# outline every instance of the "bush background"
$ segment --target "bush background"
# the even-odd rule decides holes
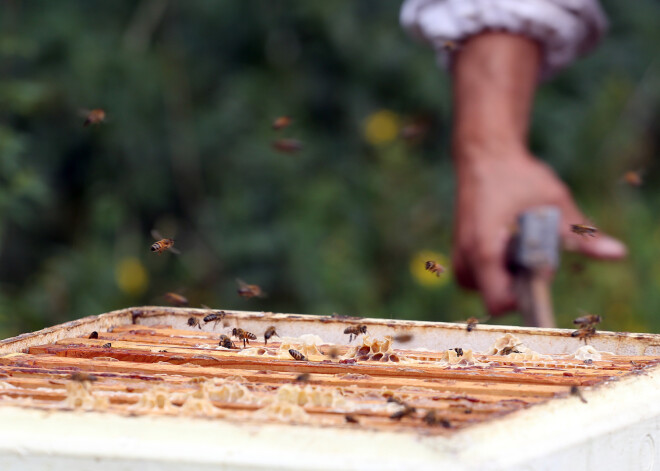
[[[267,1],[11,1],[0,1],[0,338],[92,314],[135,305],[163,303],[164,291],[181,291],[196,305],[202,303],[220,308],[328,314],[333,313],[403,319],[458,320],[484,313],[478,296],[459,290],[450,274],[436,281],[420,267],[426,256],[449,256],[454,183],[448,154],[451,85],[429,49],[413,42],[398,26],[399,0]],[[658,220],[660,171],[654,159],[660,147],[660,4],[653,0],[624,1],[602,1],[611,22],[610,32],[598,50],[543,86],[536,97],[531,149],[548,161],[569,184],[583,210],[598,226],[629,243],[631,254],[624,263],[604,264],[566,255],[553,290],[560,326],[568,327],[579,308],[604,315],[604,329],[651,332],[660,331],[660,224]],[[152,227],[177,240],[182,256],[155,256],[148,251]],[[402,126],[418,118],[430,123],[427,137],[410,144],[397,136]],[[235,278],[262,285],[269,297],[243,301],[235,293]],[[280,154],[270,147],[276,136],[303,140],[304,149],[296,155]],[[107,109],[108,123],[83,129],[80,110],[99,107]],[[645,185],[634,189],[620,182],[625,170],[644,170]],[[285,113],[295,118],[292,127],[277,133],[269,127],[274,118]],[[521,319],[513,314],[492,322],[517,323]]]

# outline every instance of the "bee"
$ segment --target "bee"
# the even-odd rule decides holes
[[[359,325],[355,326],[350,326],[346,328],[345,327],[344,334],[349,334],[349,344],[352,340],[354,335],[356,339],[360,334],[366,334],[367,330],[367,326],[365,325]]]
[[[579,317],[574,320],[573,323],[580,326],[580,328],[590,327],[594,327],[598,323],[602,322],[602,318],[600,315],[596,315],[587,313],[584,315]]]
[[[272,145],[274,149],[280,152],[287,153],[296,153],[302,149],[302,142],[298,140],[294,139],[279,139],[274,141]]]
[[[268,327],[264,334],[264,342],[266,346],[268,340],[272,337],[274,336],[278,336],[279,337],[274,326],[269,326],[271,327]]]
[[[428,120],[417,120],[417,121],[406,125],[402,128],[400,134],[403,139],[414,142],[420,140],[425,137],[428,132],[430,126]]]
[[[401,399],[397,397],[392,395],[393,396],[389,396],[386,402],[389,403],[395,403],[404,406],[405,404]]]
[[[337,346],[333,345],[328,349],[327,355],[331,357],[329,358],[335,359],[339,357],[340,353],[339,349]]]
[[[447,51],[450,52],[456,51],[459,47],[455,41],[448,40],[443,43],[442,48]]]
[[[277,131],[283,129],[287,127],[292,123],[292,119],[288,116],[280,116],[274,120],[273,125],[272,123],[272,128]]]
[[[201,325],[199,319],[195,317],[190,317],[187,321],[188,326],[192,327],[197,326],[201,331]]]
[[[307,361],[307,358],[300,352],[294,349],[290,349],[288,350],[291,356],[297,361]]]
[[[311,375],[308,373],[301,373],[296,377],[295,381],[300,382],[306,382],[310,380]]]
[[[101,347],[104,348],[111,348],[112,346],[113,345],[109,342],[105,344]]]
[[[93,382],[98,380],[98,377],[92,374],[81,372],[73,372],[69,377],[70,380],[80,382]]]
[[[464,353],[462,348],[458,347],[452,349],[456,352],[457,356],[463,356]]]
[[[176,293],[170,292],[166,292],[163,296],[166,301],[176,306],[187,306],[190,304],[189,303],[188,299],[181,295]]]
[[[230,349],[238,349],[228,336],[223,334],[220,337],[219,345],[225,348]]]
[[[102,122],[106,119],[106,114],[105,110],[98,108],[100,109],[94,109],[88,112],[86,116],[85,120],[82,127],[86,127],[92,124],[97,124]]]
[[[359,423],[358,419],[354,416],[350,414],[346,414],[345,417],[346,424],[347,423],[359,424]]]
[[[412,415],[416,412],[416,408],[404,403],[400,403],[403,407],[399,410],[390,415],[390,419],[396,420],[400,420],[404,417]]]
[[[580,262],[574,262],[570,264],[569,268],[571,272],[572,273],[578,275],[584,272],[585,268],[584,264]]]
[[[479,319],[478,319],[474,317],[469,317],[466,322],[467,324],[467,331],[470,332],[474,329],[475,329],[477,324],[479,323]]]
[[[244,344],[244,348],[246,347],[246,343],[249,344],[249,340],[256,340],[257,336],[252,333],[251,333],[239,328],[233,328],[232,332],[232,336],[236,337],[240,340],[242,340]]]
[[[152,246],[151,244],[150,250],[160,255],[165,251],[168,250],[173,253],[177,254],[181,253],[174,247],[175,239],[167,238],[163,238],[157,230],[152,230],[152,236],[157,240]]]
[[[515,353],[522,353],[515,347],[517,346],[507,346],[501,350],[499,354],[503,356],[510,355],[508,354]]]
[[[393,340],[396,341],[400,343],[406,343],[412,340],[414,335],[410,334],[400,334],[393,337]]]
[[[260,286],[252,284],[248,284],[242,280],[236,279],[237,283],[239,287],[237,291],[240,296],[246,299],[249,299],[255,297],[263,297],[264,295]]]
[[[588,327],[583,327],[571,333],[571,337],[576,337],[580,339],[583,339],[586,343],[588,338],[595,335],[596,331],[595,327],[591,326],[586,326]]]
[[[438,418],[435,410],[429,410],[425,415],[423,419],[426,424],[430,426],[440,425],[446,428],[450,428],[451,424],[448,419],[442,418]]]
[[[93,331],[89,336],[88,338],[91,339],[98,339],[99,337],[99,335],[97,331]]]
[[[584,339],[586,344],[586,339],[596,334],[596,330],[595,326],[602,321],[602,316],[586,313],[584,315],[579,317],[572,322],[580,327],[570,335],[573,337],[577,337],[581,339]]]
[[[434,261],[426,261],[425,264],[425,269],[431,273],[435,273],[438,278],[442,273],[446,272],[445,271],[445,268],[441,265]]]
[[[573,385],[570,390],[570,394],[573,395],[577,396],[583,403],[587,403],[587,401],[583,396],[578,386]]]
[[[588,236],[595,237],[598,230],[596,227],[586,225],[582,224],[571,224],[570,227],[572,232],[582,236]]]
[[[214,311],[203,318],[204,323],[214,322],[216,323],[223,319],[226,315],[227,314],[223,311]]]
[[[638,187],[642,185],[643,181],[642,179],[641,172],[637,171],[629,171],[624,174],[623,179],[624,182],[632,186]]]

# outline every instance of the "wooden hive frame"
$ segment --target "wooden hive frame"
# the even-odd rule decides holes
[[[222,322],[201,324],[202,328],[188,325],[189,317],[201,319],[211,310],[141,307],[90,317],[0,342],[0,406],[0,414],[19,421],[39,410],[58,421],[76,421],[82,424],[118,421],[118,427],[148,427],[154,419],[178,429],[188,427],[196,448],[207,438],[199,432],[206,428],[221,430],[235,438],[234,448],[249,447],[240,437],[256,427],[263,436],[258,441],[260,447],[280,456],[278,464],[284,468],[307,469],[311,462],[292,460],[314,450],[323,457],[322,443],[351,446],[368,441],[359,451],[338,450],[314,466],[323,469],[338,466],[364,469],[365,461],[359,456],[370,456],[381,470],[386,462],[396,467],[415,461],[421,469],[448,457],[437,449],[461,443],[460,449],[470,449],[470,438],[543,414],[544,409],[585,415],[598,413],[598,400],[625,384],[639,382],[653,396],[660,353],[660,336],[645,334],[600,333],[589,341],[596,349],[614,353],[588,362],[571,356],[583,343],[565,330],[480,325],[470,333],[464,324],[454,324],[227,311]],[[353,358],[344,327],[365,324],[371,339],[408,333],[412,339],[389,350],[401,360],[386,362]],[[475,355],[472,364],[446,351],[456,347],[484,353],[498,338],[511,333],[538,355]],[[228,334],[236,326],[259,335],[250,351],[227,350],[217,346],[220,333]],[[294,339],[313,333],[324,341],[307,361],[295,361],[281,348],[283,343],[313,352],[314,348]],[[217,455],[218,443],[211,446],[216,452],[201,451],[201,462],[240,466],[230,458],[232,447]],[[118,449],[113,456],[100,442],[90,456],[103,455],[111,465],[125,458]],[[393,396],[417,410],[398,421],[389,417],[404,407],[386,400]],[[282,338],[271,339],[267,348],[261,340],[264,330],[273,324]],[[261,458],[251,453],[254,469],[269,469],[266,451]],[[402,443],[417,449],[405,460],[393,453]],[[575,385],[588,398],[589,406],[568,394]],[[71,381],[74,371],[93,375],[93,381]],[[13,457],[11,446],[2,447],[0,439],[0,456]],[[473,458],[464,468],[480,463],[498,463],[490,457],[483,462]],[[428,425],[423,418],[432,410],[437,422]],[[179,462],[200,462],[199,456],[191,461],[175,454]],[[305,439],[307,447],[296,446],[296,437]],[[487,456],[487,446],[480,446],[480,456]],[[303,372],[311,375],[303,381],[296,380]],[[92,331],[98,331],[98,339],[87,338]],[[18,440],[6,431],[8,443]],[[503,449],[501,445],[490,450],[493,454]],[[282,436],[292,437],[282,446]],[[454,469],[463,469],[453,460]],[[347,422],[346,414],[357,422]],[[185,456],[190,448],[181,447]]]

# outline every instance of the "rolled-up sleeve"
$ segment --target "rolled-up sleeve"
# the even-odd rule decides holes
[[[447,66],[452,58],[445,45],[449,42],[461,43],[471,36],[486,31],[505,31],[530,37],[539,42],[543,50],[542,77],[547,78],[593,48],[597,44],[607,28],[606,18],[597,0],[405,0],[401,10],[400,19],[403,26],[416,38],[433,46],[441,63]]]

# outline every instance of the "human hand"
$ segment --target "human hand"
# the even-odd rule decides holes
[[[453,266],[459,283],[465,287],[480,290],[489,313],[498,314],[517,308],[513,290],[513,280],[506,268],[506,248],[519,214],[535,206],[554,205],[560,208],[562,215],[560,234],[565,248],[599,259],[618,259],[626,256],[626,247],[620,242],[608,236],[599,234],[594,238],[577,235],[570,231],[570,224],[582,224],[588,222],[574,202],[570,192],[566,186],[548,166],[523,150],[514,148],[482,148],[456,151],[457,190],[454,231]]]

